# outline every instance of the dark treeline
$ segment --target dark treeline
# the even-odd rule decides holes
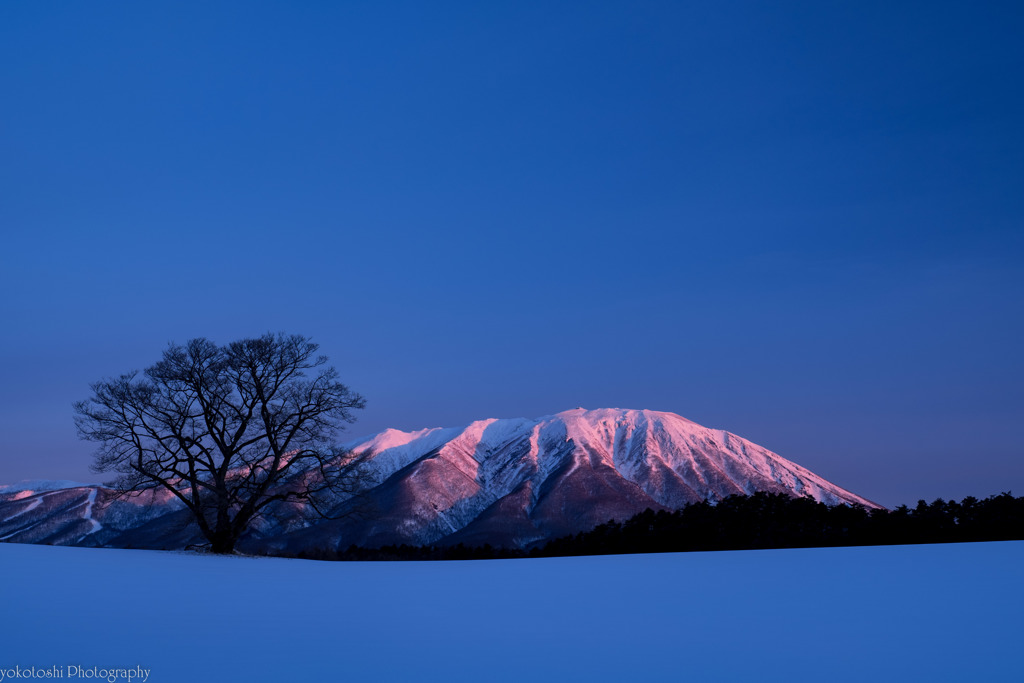
[[[529,551],[491,547],[439,546],[434,547],[392,546],[375,549],[351,547],[343,551],[322,550],[304,551],[299,557],[328,560],[448,560],[725,550],[962,542],[975,541],[1024,540],[1024,497],[1016,498],[1007,493],[980,500],[969,496],[960,502],[938,499],[929,504],[922,500],[913,508],[902,506],[892,510],[840,505],[831,507],[808,498],[792,498],[786,495],[760,492],[749,496],[730,496],[717,503],[697,502],[674,512],[646,510],[624,522],[609,521],[590,531],[556,539]]]
[[[757,493],[750,496],[731,496],[714,505],[706,502],[694,503],[674,512],[646,510],[623,523],[609,521],[591,531],[553,540],[537,553],[542,556],[845,546],[935,543],[1024,539],[1024,497],[1016,498],[1007,493],[982,500],[969,497],[960,502],[937,500],[929,504],[921,500],[914,509],[903,506],[893,510],[841,505],[831,507],[808,498],[791,498],[784,494]]]

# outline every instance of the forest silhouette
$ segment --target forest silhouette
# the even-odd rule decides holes
[[[930,504],[921,499],[914,508],[902,505],[894,509],[841,505],[829,506],[809,498],[795,498],[784,494],[759,492],[752,495],[733,495],[715,503],[700,501],[674,511],[648,509],[623,522],[611,520],[589,531],[555,539],[527,550],[492,547],[391,545],[379,548],[315,549],[302,551],[297,557],[325,560],[453,560],[732,550],[1024,540],[1024,497],[1014,497],[1008,492],[982,499],[967,497],[960,502],[937,499]]]

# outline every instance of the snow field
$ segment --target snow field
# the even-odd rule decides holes
[[[153,669],[149,681],[726,681],[816,679],[835,681],[1024,680],[1019,648],[1024,604],[1024,542],[757,551],[435,563],[325,563],[297,560],[204,556],[181,553],[0,544],[0,668],[67,665]]]

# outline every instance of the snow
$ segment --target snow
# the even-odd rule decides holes
[[[407,466],[427,452],[439,447],[456,437],[462,430],[458,428],[430,428],[412,432],[405,432],[394,429],[388,429],[380,433],[345,444],[344,448],[359,454],[370,452],[375,474],[380,483],[399,470]]]
[[[38,508],[42,501],[43,496],[38,496],[31,501],[28,505],[16,513],[2,520],[4,522],[8,522],[29,512]],[[22,496],[21,493],[15,495],[15,501],[29,496]]]
[[[35,528],[47,520],[44,518],[36,522],[29,525],[29,526],[18,529],[13,532],[0,537],[0,542],[6,541],[17,535]]]
[[[30,491],[35,492],[87,487],[92,486],[97,486],[97,484],[85,484],[73,481],[63,480],[23,480],[16,483],[4,485],[0,485],[0,494],[15,492]]]
[[[846,502],[873,506],[870,502],[761,447],[731,433],[704,427],[672,413],[644,410],[579,408],[540,418],[484,419],[456,428],[431,428],[408,432],[390,429],[345,445],[355,453],[368,455],[368,473],[377,484],[401,482],[407,490],[438,492],[414,512],[422,523],[404,528],[403,539],[414,543],[432,543],[470,524],[491,505],[523,487],[533,495],[553,489],[582,469],[583,480],[597,468],[611,468],[623,482],[634,484],[649,500],[632,503],[637,513],[648,505],[676,508],[699,499],[717,500],[736,491],[789,491],[832,504]],[[28,482],[3,488],[0,498],[8,503],[53,488],[69,488],[74,482]],[[92,499],[82,508],[95,533],[105,517],[102,507],[93,508],[96,488],[91,486]],[[539,499],[515,504],[532,506]],[[521,512],[532,515],[534,509],[529,507]],[[543,520],[531,520],[544,526]]]
[[[94,488],[89,492],[85,506],[85,510],[83,514],[83,519],[90,521],[91,525],[91,530],[84,535],[87,535],[94,533],[103,527],[102,525],[92,517],[92,512],[97,496],[97,490]]]
[[[1024,542],[992,543],[675,554],[438,563],[328,563],[138,551],[0,544],[0,668],[65,665],[152,668],[151,681],[415,680],[419,681],[642,680],[789,681],[796,677],[837,681],[890,680],[1021,680],[1020,652]]]
[[[716,497],[707,475],[719,480],[729,479],[751,494],[767,481],[831,504],[846,502],[875,507],[871,502],[829,482],[793,462],[730,432],[706,428],[681,416],[666,412],[615,408],[591,409],[578,408],[535,419],[483,419],[461,428],[434,428],[409,433],[391,429],[346,445],[357,453],[370,451],[378,479],[383,480],[436,449],[469,478],[480,480],[479,472],[500,469],[504,462],[480,469],[476,466],[518,440],[525,439],[528,445],[527,459],[533,463],[537,476],[530,477],[535,491],[541,488],[545,479],[571,458],[565,477],[580,465],[580,458],[588,459],[596,455],[642,489],[656,501],[668,507],[677,507],[683,503],[648,479],[655,462],[665,471],[677,472],[684,484],[708,497]],[[489,491],[477,501],[485,506],[514,489],[521,481],[502,481],[502,489]],[[564,451],[540,448],[540,442],[553,443],[571,440],[579,447],[575,455]],[[470,503],[464,503],[466,519],[472,519]],[[519,467],[511,469],[526,478],[527,469]]]

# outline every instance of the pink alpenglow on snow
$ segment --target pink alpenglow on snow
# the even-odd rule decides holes
[[[874,503],[829,482],[797,464],[730,432],[706,428],[673,413],[645,410],[577,409],[539,418],[484,419],[459,428],[432,428],[409,432],[392,429],[346,444],[355,454],[366,455],[374,484],[359,501],[363,514],[342,515],[355,502],[339,497],[330,516],[343,519],[322,519],[295,503],[278,507],[247,537],[248,544],[293,550],[316,547],[378,546],[392,544],[454,544],[526,547],[563,535],[587,530],[610,519],[624,520],[646,509],[677,509],[689,503],[763,491],[811,498],[830,505],[843,504],[877,507]],[[169,493],[156,491],[139,498],[118,499],[104,487],[80,486],[51,490],[39,485],[26,492],[10,486],[0,491],[0,539],[21,542],[142,547],[178,547],[197,541],[179,504]]]

